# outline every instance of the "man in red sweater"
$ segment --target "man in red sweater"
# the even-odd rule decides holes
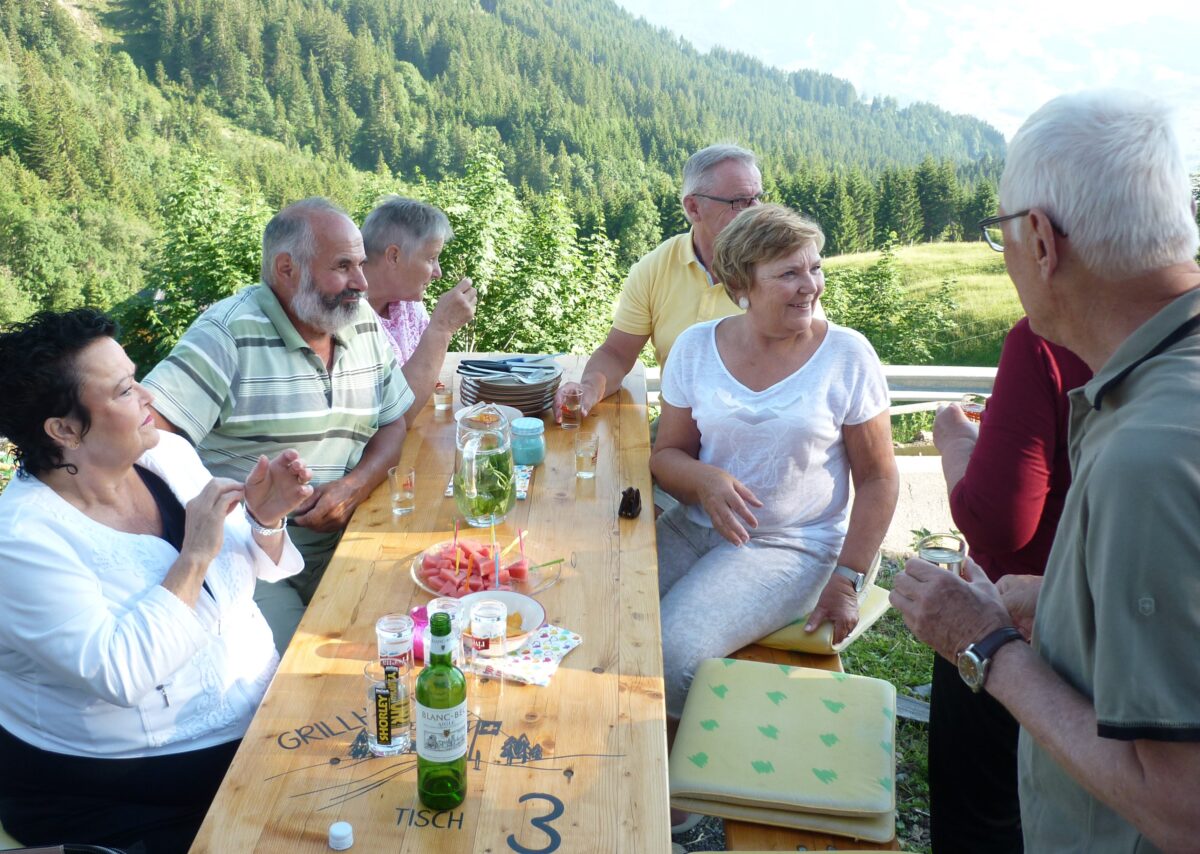
[[[1093,372],[1073,353],[1034,334],[1024,318],[1013,327],[1005,341],[993,390],[980,425],[969,421],[956,404],[941,410],[934,423],[934,441],[940,453],[954,522],[970,545],[970,555],[994,583],[1006,576],[1043,575],[1071,478],[1067,447],[1069,404],[1067,392],[1090,381]],[[928,754],[930,783],[932,844],[935,853],[967,851],[983,854],[1010,854],[1023,851],[1017,780],[1017,721],[987,693],[975,693],[963,683],[953,663],[934,654]]]

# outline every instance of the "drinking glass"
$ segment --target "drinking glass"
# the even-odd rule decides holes
[[[402,516],[411,513],[415,507],[415,469],[408,467],[396,466],[389,469],[388,473],[392,502],[392,512],[394,516]]]
[[[575,472],[577,478],[590,479],[595,478],[598,454],[598,435],[590,432],[581,432],[574,437],[575,459]]]
[[[409,674],[406,669],[386,667],[379,661],[370,661],[364,667],[363,673],[366,680],[367,736],[368,747],[372,754],[378,756],[392,756],[408,752],[412,745],[411,695],[408,680]]]
[[[470,612],[470,647],[473,669],[477,672],[483,669],[486,659],[499,658],[505,655],[507,627],[507,607],[503,602],[488,599],[475,603]]]
[[[977,395],[968,394],[963,396],[959,402],[959,405],[966,417],[971,421],[976,423],[980,422],[986,405],[983,399]]]
[[[453,398],[453,375],[449,375],[438,381],[435,387],[433,395],[434,407],[436,411],[445,411],[452,408]]]
[[[563,394],[561,416],[561,428],[569,430],[577,429],[581,426],[582,417],[581,413],[583,397],[583,388],[565,390]]]
[[[951,533],[935,533],[924,537],[917,543],[917,551],[920,558],[948,570],[957,572],[962,576],[962,565],[966,557],[966,542],[962,537]]]
[[[454,642],[452,653],[452,663],[461,668],[464,662],[462,650],[462,602],[454,597],[438,597],[431,600],[426,607],[427,616],[431,624],[434,613],[443,612],[450,614],[451,620],[451,629]],[[430,662],[430,631],[427,623],[423,633],[424,664],[428,666]]]
[[[380,617],[375,624],[379,661],[385,665],[396,663],[402,658],[411,663],[415,622],[408,614],[394,613]]]
[[[412,742],[411,683],[414,629],[415,623],[408,614],[394,613],[379,617],[375,626],[379,660],[366,664],[364,675],[368,681],[367,694],[367,707],[370,720],[368,728],[368,746],[374,755],[388,756],[409,751]]]

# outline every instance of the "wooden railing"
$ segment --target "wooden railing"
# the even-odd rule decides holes
[[[940,402],[954,401],[967,394],[991,395],[997,368],[944,366],[885,365],[884,370],[888,383],[893,415],[935,409]],[[651,405],[658,402],[661,373],[658,367],[646,368],[647,393]]]

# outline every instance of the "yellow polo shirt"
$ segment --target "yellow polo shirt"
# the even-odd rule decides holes
[[[616,308],[613,323],[614,328],[632,335],[650,335],[659,366],[664,365],[675,340],[686,329],[696,323],[743,313],[729,297],[721,284],[712,282],[695,254],[691,231],[666,240],[639,260],[630,270]]]

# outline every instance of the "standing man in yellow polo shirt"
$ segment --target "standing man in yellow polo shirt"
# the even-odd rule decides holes
[[[669,238],[637,262],[628,274],[607,339],[591,356],[578,383],[567,383],[559,388],[554,405],[555,419],[561,421],[562,394],[568,389],[583,387],[582,415],[586,416],[598,401],[617,391],[646,343],[651,339],[660,366],[665,364],[674,341],[683,330],[696,323],[742,312],[708,271],[715,239],[737,214],[762,202],[762,178],[754,153],[734,145],[720,144],[707,147],[691,155],[684,168],[681,200],[691,231]]]

